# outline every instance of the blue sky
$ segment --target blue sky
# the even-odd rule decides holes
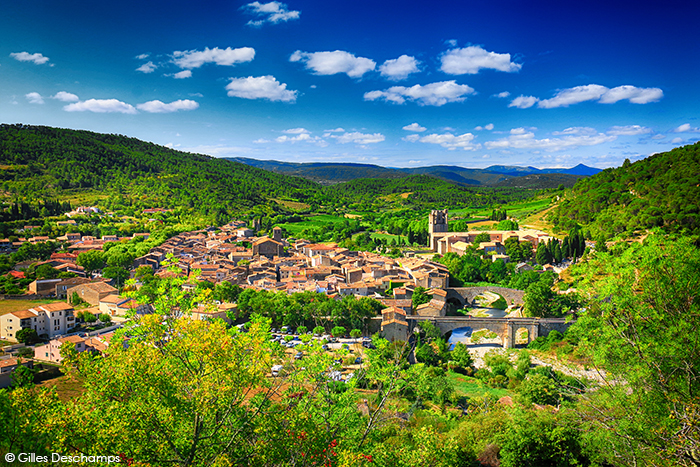
[[[122,134],[183,150],[221,157],[234,156],[291,161],[356,162],[401,167],[447,164],[478,168],[493,165],[529,165],[539,167],[571,167],[579,163],[604,168],[698,141],[700,137],[700,36],[695,23],[700,15],[700,3],[668,1],[654,6],[639,2],[457,1],[424,2],[374,1],[289,1],[285,2],[205,1],[59,1],[7,2],[0,17],[0,121],[61,127]]]

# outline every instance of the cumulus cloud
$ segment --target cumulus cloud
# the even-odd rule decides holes
[[[382,76],[393,81],[398,81],[406,79],[410,74],[420,72],[418,65],[421,63],[412,56],[402,55],[396,59],[388,60],[379,66],[379,71]]]
[[[510,54],[501,54],[487,51],[479,46],[468,46],[470,47],[452,49],[442,54],[440,58],[441,62],[441,71],[451,75],[476,74],[483,69],[492,69],[505,72],[518,72],[523,66],[512,62]]]
[[[17,53],[10,53],[10,56],[15,59],[22,62],[31,62],[37,65],[44,64],[49,61],[49,58],[44,56],[40,53],[29,54],[28,52],[21,52]]]
[[[279,83],[275,77],[269,75],[257,77],[250,76],[246,78],[231,78],[230,82],[226,87],[228,96],[249,99],[267,99],[271,101],[277,101],[295,103],[298,91],[286,90],[287,83]]]
[[[255,1],[240,8],[248,12],[256,17],[256,19],[250,20],[247,25],[255,27],[259,27],[266,23],[276,24],[282,22],[299,19],[300,15],[300,11],[288,10],[287,5],[283,3],[275,1],[267,3],[262,3]]]
[[[420,136],[416,134],[411,134],[401,139],[408,142],[413,142],[411,143],[417,142],[420,138]]]
[[[494,94],[493,97],[500,98],[507,98],[510,96],[510,92],[506,91],[496,94]]]
[[[181,110],[192,110],[196,109],[200,106],[196,101],[190,100],[179,100],[166,104],[159,100],[154,100],[139,104],[136,107],[140,110],[151,113],[172,113]]]
[[[149,57],[150,55],[149,53],[146,53],[138,55],[135,58],[139,60],[143,60]]]
[[[176,79],[186,79],[191,77],[192,75],[192,71],[190,70],[184,70],[177,73],[166,75],[167,76],[171,76]]]
[[[403,130],[414,132],[422,132],[426,131],[426,128],[422,126],[417,123],[412,123],[412,124],[402,127]]]
[[[61,91],[57,93],[51,98],[64,102],[77,102],[79,101],[79,97],[77,95],[63,91]]]
[[[148,62],[142,65],[135,70],[138,71],[145,73],[146,74],[151,73],[158,67],[152,61],[148,61]]]
[[[32,104],[44,104],[44,101],[42,97],[39,93],[35,92],[31,92],[27,94],[26,93],[25,97],[31,105]]]
[[[340,73],[344,73],[353,78],[360,78],[366,73],[375,69],[376,64],[373,60],[363,57],[357,57],[345,51],[340,50],[309,53],[297,50],[290,57],[290,62],[301,62],[305,64],[306,68],[318,75],[331,75]]]
[[[315,144],[319,146],[324,147],[328,146],[328,144],[325,140],[320,137],[316,136],[311,136],[311,132],[303,128],[297,128],[293,129],[285,130],[282,132],[296,136],[291,136],[283,135],[276,138],[275,141],[279,143],[289,143],[294,144],[299,142]]]
[[[63,107],[64,110],[70,112],[82,112],[87,111],[97,113],[113,113],[136,114],[139,112],[134,107],[129,104],[120,101],[116,99],[89,99],[89,100],[70,104]]]
[[[446,133],[442,134],[434,134],[426,135],[418,140],[423,143],[437,144],[449,150],[453,150],[460,149],[473,151],[480,148],[481,144],[474,144],[473,141],[476,136],[471,133],[467,133],[460,135],[455,135],[451,133]]]
[[[538,101],[538,107],[543,108],[552,108],[563,107],[588,101],[596,101],[600,103],[610,104],[627,99],[632,103],[643,104],[659,101],[663,96],[663,91],[658,88],[638,88],[628,85],[620,86],[610,89],[604,86],[593,84],[588,85],[578,86],[558,91],[553,98]]]
[[[679,126],[672,131],[677,133],[686,132],[693,132],[695,133],[700,132],[700,128],[694,128],[688,123],[686,123]]]
[[[185,51],[177,51],[173,52],[173,62],[179,67],[185,69],[191,69],[198,68],[207,63],[213,63],[223,66],[232,66],[238,63],[242,63],[252,61],[255,56],[255,50],[249,47],[245,47],[233,49],[230,46],[223,50],[216,47],[212,49],[206,48],[202,51],[195,50]]]
[[[673,144],[678,144],[683,142],[683,139],[679,137],[676,137],[669,142]]]
[[[369,144],[378,143],[384,141],[385,137],[380,133],[369,134],[365,134],[360,132],[347,132],[337,135],[330,135],[330,137],[335,138],[338,143],[345,144],[349,143],[362,144]]]
[[[395,86],[383,91],[371,91],[364,94],[364,99],[371,101],[381,99],[396,104],[403,104],[407,100],[415,102],[422,106],[426,105],[439,106],[452,102],[461,102],[466,100],[466,96],[476,93],[474,89],[467,85],[459,85],[453,80],[448,81],[438,82],[422,86],[416,85],[411,87]]]
[[[311,133],[310,131],[304,128],[293,128],[291,129],[283,130],[283,133],[292,134],[296,134]]]
[[[536,139],[534,133],[523,128],[515,128],[510,131],[510,136],[497,140],[485,142],[485,146],[489,149],[540,149],[554,152],[584,146],[593,146],[616,140],[617,136],[604,134],[595,132],[591,133],[589,128],[583,127],[576,127],[559,132],[560,138],[552,138]]]
[[[644,104],[659,101],[663,96],[663,91],[659,88],[639,88],[629,85],[622,85],[608,90],[599,100],[600,103],[615,103],[621,100],[628,100],[632,103],[639,104]]]
[[[521,95],[511,101],[508,107],[514,107],[523,109],[532,107],[533,105],[539,101],[539,99],[533,96],[527,96]]]
[[[609,129],[606,133],[610,135],[621,136],[628,136],[646,134],[653,132],[650,128],[637,125],[628,125],[626,126],[614,126]]]
[[[475,131],[490,130],[488,131],[493,130],[494,126],[495,125],[491,123],[481,127],[483,126],[479,126],[475,127]]]

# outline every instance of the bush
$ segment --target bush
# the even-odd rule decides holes
[[[323,327],[323,326],[320,326],[320,325],[313,328],[313,333],[318,336],[320,336],[324,334],[325,330]]]
[[[111,317],[109,314],[105,313],[101,313],[99,316],[99,320],[103,323],[111,323]]]

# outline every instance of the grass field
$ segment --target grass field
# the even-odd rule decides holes
[[[480,380],[450,371],[447,374],[448,379],[451,381],[455,388],[456,393],[461,396],[472,397],[490,395],[499,398],[506,396],[512,396],[513,394],[511,390],[498,388],[491,388],[487,386],[482,382]]]
[[[61,302],[61,300],[53,300],[49,299],[37,300],[14,300],[9,299],[5,300],[0,300],[0,316],[9,313],[16,311],[25,310],[36,306],[58,302]]]
[[[320,214],[322,215],[310,216],[305,217],[306,221],[282,224],[278,225],[293,234],[291,235],[298,236],[304,229],[314,229],[323,228],[329,224],[333,224],[342,223],[349,220],[343,216],[339,216],[326,214]]]

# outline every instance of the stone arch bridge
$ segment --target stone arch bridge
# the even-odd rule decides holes
[[[504,297],[508,305],[523,305],[525,292],[521,290],[495,286],[485,286],[482,287],[447,288],[443,290],[447,291],[446,301],[460,308],[472,304],[476,296],[482,294],[487,291],[495,293]]]
[[[456,329],[468,327],[474,330],[486,329],[495,333],[501,338],[504,348],[512,348],[515,344],[516,331],[523,328],[528,331],[528,343],[540,336],[546,336],[554,330],[564,333],[574,322],[567,323],[564,318],[487,318],[465,317],[429,317],[411,316],[407,318],[409,329],[413,329],[422,321],[429,321],[440,329],[441,333],[444,335]]]

